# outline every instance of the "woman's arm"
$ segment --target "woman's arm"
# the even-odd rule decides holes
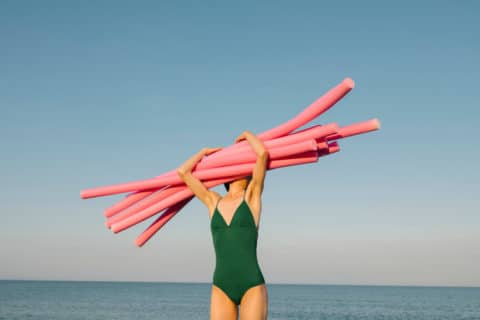
[[[255,165],[252,171],[252,178],[250,182],[248,187],[250,196],[254,199],[259,199],[263,190],[265,175],[266,175],[268,159],[268,153],[262,141],[255,136],[254,134],[247,130],[242,133],[238,138],[237,136],[236,142],[245,139],[249,142],[257,157]]]
[[[204,184],[197,178],[191,173],[192,169],[198,162],[204,156],[219,150],[220,148],[203,148],[184,163],[178,168],[177,167],[177,172],[180,177],[185,183],[200,200],[211,210],[215,204],[215,200],[219,197],[217,193],[206,188]]]

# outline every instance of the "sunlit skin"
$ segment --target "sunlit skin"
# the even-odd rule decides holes
[[[232,219],[234,212],[242,200],[242,196],[245,191],[245,201],[250,208],[254,217],[255,222],[260,228],[261,200],[261,195],[263,190],[265,177],[267,169],[268,153],[262,141],[255,136],[254,134],[247,130],[238,136],[235,141],[247,140],[257,156],[255,164],[250,177],[246,177],[235,180],[230,183],[228,191],[223,198],[218,192],[207,189],[201,181],[192,175],[192,169],[204,155],[208,155],[221,149],[222,148],[203,148],[184,163],[177,170],[178,174],[185,183],[192,191],[197,198],[207,206],[210,220],[212,218],[217,201],[221,200],[218,208],[224,218],[229,224]],[[211,296],[210,315],[210,320],[236,320],[240,314],[240,320],[262,320],[267,319],[268,303],[268,294],[265,284],[261,284],[248,289],[244,296],[242,297],[239,309],[222,290],[212,284]]]

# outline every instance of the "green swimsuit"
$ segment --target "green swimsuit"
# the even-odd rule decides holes
[[[213,284],[219,288],[237,305],[239,305],[242,297],[248,289],[254,286],[265,283],[263,276],[258,263],[256,253],[258,233],[258,228],[255,223],[251,210],[245,200],[245,193],[242,201],[234,213],[229,226],[221,214],[218,210],[218,200],[211,221],[211,229],[216,258],[216,265],[213,277]]]

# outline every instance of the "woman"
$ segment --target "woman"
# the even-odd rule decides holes
[[[249,131],[246,131],[236,138],[235,142],[247,139],[257,156],[251,176],[238,179],[226,184],[227,194],[222,198],[219,193],[207,189],[201,181],[192,175],[191,170],[203,156],[217,151],[222,148],[205,148],[193,156],[177,169],[179,175],[196,196],[206,205],[209,211],[211,231],[216,255],[216,265],[214,273],[211,295],[210,320],[236,320],[239,312],[237,306],[241,305],[240,320],[254,319],[259,320],[267,319],[267,307],[268,301],[267,290],[263,276],[258,264],[256,253],[257,242],[261,208],[261,198],[267,166],[268,153],[261,140]]]

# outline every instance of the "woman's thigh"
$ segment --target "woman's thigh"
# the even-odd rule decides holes
[[[211,299],[210,314],[210,320],[237,320],[238,314],[237,306],[233,303],[230,299],[221,289],[214,285],[212,285]]]
[[[248,289],[242,298],[240,306],[240,320],[266,320],[268,311],[268,296],[267,289],[265,283]]]

